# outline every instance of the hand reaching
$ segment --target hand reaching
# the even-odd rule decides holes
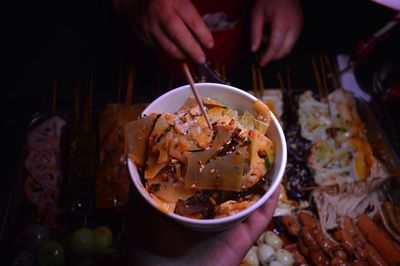
[[[214,47],[213,38],[202,18],[190,0],[152,0],[148,1],[142,0],[133,1],[113,0],[112,2],[114,7],[119,13],[123,13],[134,27],[144,42],[149,45],[161,49],[166,53],[176,59],[182,60],[188,57],[199,63],[204,63],[205,57],[202,47],[210,48]],[[129,8],[135,10],[134,12],[127,12],[122,9]]]
[[[132,217],[137,223],[128,221],[128,224],[131,228],[128,233],[128,241],[126,253],[127,260],[134,263],[134,265],[172,265],[239,265],[241,260],[249,249],[266,228],[272,218],[279,196],[279,187],[267,202],[251,215],[241,224],[229,230],[218,233],[208,233],[193,231],[167,219],[154,210],[151,210],[147,203],[136,201],[137,208],[145,208],[145,211],[131,209],[130,214],[134,215],[132,211],[139,215]]]
[[[260,63],[262,66],[266,65],[270,61],[279,59],[287,55],[293,48],[300,34],[303,24],[303,15],[298,0],[256,0],[253,8],[251,22],[251,51],[254,52],[259,49],[262,41],[265,24],[269,23],[271,27],[271,33],[269,37],[268,47],[261,57]]]

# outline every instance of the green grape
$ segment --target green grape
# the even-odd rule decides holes
[[[39,265],[44,266],[55,266],[62,265],[64,261],[64,251],[63,246],[59,243],[55,241],[51,240],[46,240],[40,248],[38,252],[38,257]]]
[[[112,234],[111,230],[108,227],[104,226],[100,226],[93,230],[93,236],[94,250],[96,254],[100,255],[105,253],[106,251],[110,246],[112,242]]]
[[[73,233],[70,240],[69,245],[70,250],[72,254],[75,258],[82,258],[90,256],[93,252],[94,248],[93,241],[93,233],[91,229],[85,228],[81,228]]]

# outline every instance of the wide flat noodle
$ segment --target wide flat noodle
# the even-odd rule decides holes
[[[128,156],[135,164],[139,166],[143,166],[145,162],[146,158],[146,151],[149,138],[154,125],[154,122],[157,116],[156,114],[151,114],[138,120],[127,123],[124,127],[125,141],[125,146]]]
[[[188,174],[186,175],[185,182],[186,187],[201,189],[214,189],[234,191],[239,191],[241,188],[241,178],[243,174],[245,161],[247,157],[246,151],[234,152],[222,157],[218,157],[215,159],[210,161],[203,166],[197,162],[198,156],[191,156],[189,159],[189,165],[197,169],[188,169]]]

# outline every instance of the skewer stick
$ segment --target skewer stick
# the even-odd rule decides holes
[[[317,66],[313,57],[312,56],[312,61],[315,73],[320,81],[320,86],[318,89],[319,92],[323,101],[327,104],[329,117],[333,120],[332,113],[331,103],[329,102],[327,85],[326,78],[325,68],[322,56],[320,58],[321,69],[323,80],[325,82],[321,82],[321,77],[319,74]],[[337,147],[336,137],[336,133],[334,128],[331,127],[327,129],[330,136],[334,141],[335,147]]]
[[[321,68],[322,84],[323,84],[322,88],[323,98],[324,96],[327,100],[328,94],[328,89],[326,73],[323,58],[324,57],[320,56],[320,64]]]
[[[289,91],[293,88],[292,86],[292,82],[291,73],[289,65],[287,65],[286,68],[286,72],[287,84],[287,88]]]
[[[117,90],[117,102],[120,103],[121,103],[122,95],[122,68],[123,70],[122,62],[119,67],[118,85]]]
[[[186,63],[183,63],[182,65],[184,73],[188,82],[189,82],[191,88],[197,102],[206,121],[209,128],[212,130],[212,126],[206,113],[205,109],[197,91],[196,87],[195,87],[193,79],[189,69]]]
[[[280,72],[277,72],[277,76],[279,84],[280,89],[283,90],[285,89],[285,86],[281,75]]]
[[[339,88],[338,83],[338,78],[337,74],[333,68],[333,67],[327,55],[325,54],[323,57],[327,66],[328,70],[331,74],[332,78],[332,82],[335,89],[337,89]]]
[[[55,77],[52,81],[51,89],[52,101],[52,113],[54,114],[56,113],[56,109],[57,93],[57,81]]]
[[[254,95],[257,96],[259,94],[258,85],[256,74],[255,67],[253,63],[252,66],[252,84]]]
[[[75,95],[75,124],[79,124],[80,118],[80,82],[78,78],[76,82]]]
[[[317,86],[318,91],[321,91],[322,85],[322,84],[318,70],[314,57],[311,57],[311,61],[313,69],[314,75],[316,80]]]
[[[126,96],[125,101],[125,105],[128,106],[131,104],[132,100],[134,85],[134,83],[136,75],[137,67],[132,65],[133,66],[130,66],[128,73],[128,80]]]
[[[258,72],[259,87],[260,99],[262,99],[264,95],[264,86],[263,77],[260,69],[258,66],[257,71],[258,69],[257,74]]]
[[[259,90],[260,95],[260,99],[262,99],[264,95],[264,84],[263,77],[262,73],[261,68],[258,64],[256,67],[258,80]]]
[[[221,73],[222,71],[221,75],[222,73],[222,78],[226,80],[226,69],[224,65],[221,66]]]
[[[171,73],[168,86],[168,90],[171,90],[173,86],[174,82],[174,72],[171,72]]]
[[[88,122],[92,121],[91,120],[93,105],[93,97],[94,79],[94,74],[93,69],[90,74],[89,87],[88,104]]]

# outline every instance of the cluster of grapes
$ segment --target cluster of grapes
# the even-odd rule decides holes
[[[69,235],[64,245],[57,241],[53,240],[46,240],[40,247],[37,254],[37,258],[39,266],[50,266],[73,265],[102,265],[116,259],[118,256],[118,251],[112,247],[112,238],[113,240],[112,231],[106,226],[99,226],[94,229],[92,229],[85,227],[79,229]]]

